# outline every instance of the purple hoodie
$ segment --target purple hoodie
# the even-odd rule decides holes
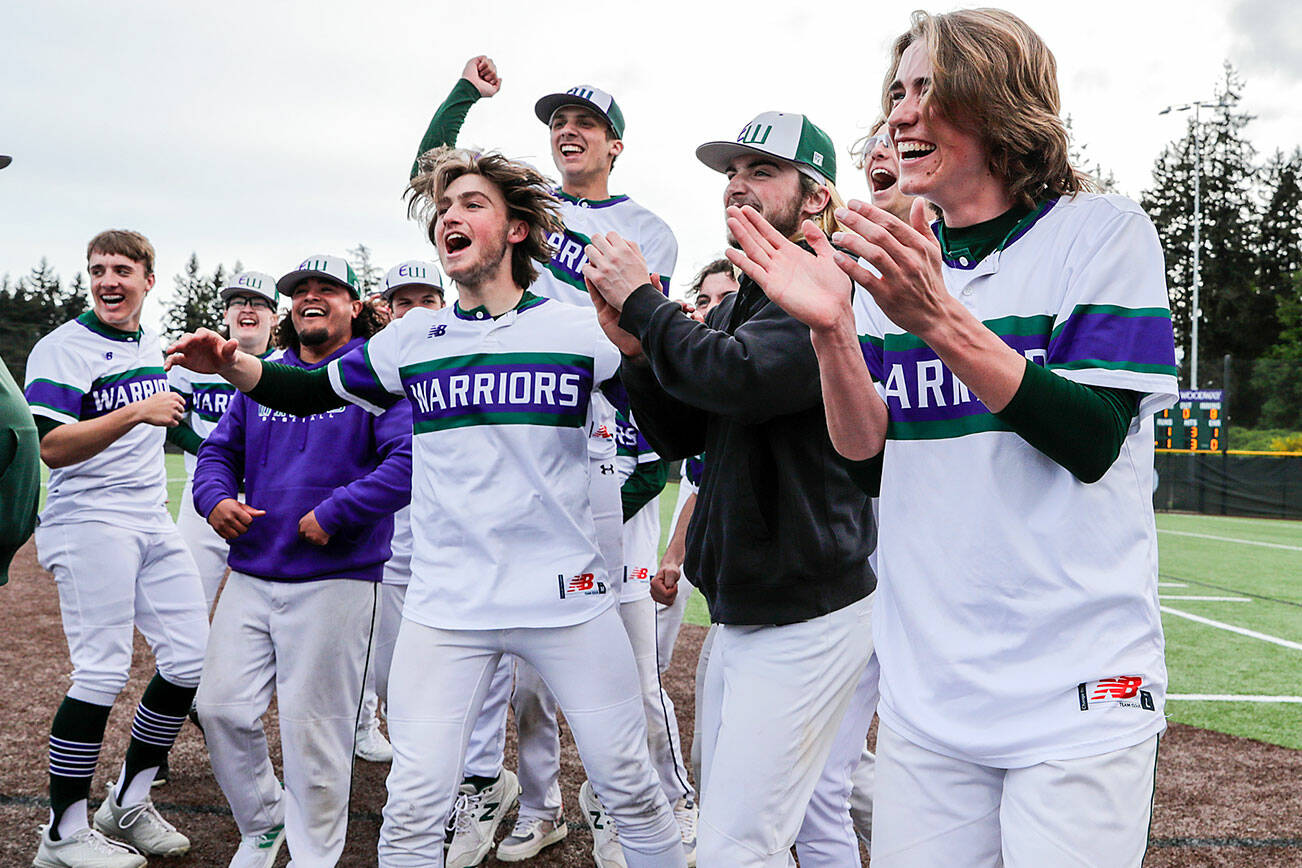
[[[412,418],[409,402],[400,401],[378,418],[355,405],[302,418],[270,410],[238,392],[218,425],[199,450],[193,478],[193,498],[196,511],[205,518],[222,499],[236,497],[242,480],[247,504],[267,511],[253,520],[248,531],[230,542],[228,561],[231,569],[272,581],[301,581],[346,578],[380,582],[384,562],[389,558],[394,512],[409,503],[412,471]],[[326,546],[316,546],[298,537],[299,520],[311,510],[331,538]],[[305,369],[321,367],[365,342],[357,337],[318,365],[307,365],[290,349],[277,361]]]

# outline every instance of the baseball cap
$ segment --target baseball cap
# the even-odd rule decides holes
[[[220,297],[223,302],[227,301],[230,297],[236,294],[250,294],[259,296],[269,301],[274,308],[278,307],[279,299],[275,278],[266,273],[253,271],[245,271],[234,274],[229,283],[221,288]]]
[[[735,141],[713,141],[700,145],[696,150],[696,155],[703,164],[719,172],[726,172],[729,162],[738,155],[746,153],[758,153],[776,157],[794,165],[797,169],[820,183],[826,181],[835,183],[836,167],[835,152],[831,139],[824,131],[800,113],[766,112],[757,116],[742,128]]]
[[[548,94],[539,99],[535,105],[535,114],[545,124],[550,124],[552,116],[556,110],[564,106],[573,105],[589,108],[604,118],[613,130],[617,138],[622,139],[624,135],[625,121],[622,112],[610,94],[593,86],[584,84],[575,86],[563,93]]]
[[[388,301],[398,289],[408,286],[427,286],[443,291],[443,278],[437,265],[431,261],[409,260],[391,268],[386,274],[381,289],[383,297]]]
[[[275,287],[283,295],[290,296],[297,285],[307,278],[314,277],[340,285],[350,290],[354,298],[361,299],[360,283],[352,267],[344,258],[322,254],[315,254],[302,261],[295,269],[280,278]]]
[[[12,161],[12,157],[8,155],[0,155],[0,170],[10,165]]]

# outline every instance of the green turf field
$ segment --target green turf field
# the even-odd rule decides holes
[[[1159,594],[1166,637],[1171,699],[1167,703],[1168,716],[1175,721],[1302,750],[1302,522],[1169,514],[1157,515],[1159,534],[1160,578]],[[670,518],[677,494],[676,486],[670,486],[661,497],[663,541],[668,539]],[[690,623],[707,624],[709,619],[700,592],[694,592],[686,618]],[[1265,702],[1230,697],[1280,697],[1294,700]],[[1218,699],[1192,700],[1181,696],[1214,696]],[[1203,618],[1202,623],[1171,612]],[[1219,599],[1191,600],[1180,597],[1211,597]]]

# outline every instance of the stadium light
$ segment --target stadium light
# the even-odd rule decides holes
[[[1228,107],[1233,104],[1220,99],[1219,101],[1197,101],[1180,105],[1169,105],[1158,112],[1158,115],[1193,110],[1194,116],[1195,170],[1194,175],[1194,226],[1192,247],[1193,257],[1193,273],[1191,325],[1191,352],[1190,389],[1198,389],[1198,341],[1199,321],[1201,316],[1200,303],[1201,276],[1200,269],[1200,248],[1201,213],[1200,192],[1201,158],[1201,130],[1199,110],[1204,108]]]

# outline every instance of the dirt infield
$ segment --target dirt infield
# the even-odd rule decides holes
[[[1180,725],[1172,725],[1161,746],[1148,866],[1296,866],[1302,862],[1302,752]],[[0,589],[0,635],[5,636],[0,671],[0,706],[3,710],[4,736],[0,743],[0,853],[0,867],[28,865],[36,849],[36,827],[45,820],[48,722],[68,686],[68,663],[52,578],[37,566],[30,542],[15,560],[9,585]],[[225,802],[209,771],[202,736],[187,724],[171,756],[172,782],[153,794],[162,811],[190,836],[195,846],[187,857],[152,862],[179,866],[226,866],[239,837]],[[356,765],[347,850],[341,865],[373,865],[387,766],[360,762]],[[577,807],[577,792],[584,773],[567,731],[562,740],[562,785],[571,832],[566,840],[529,864],[540,866],[591,866],[591,838]],[[121,762],[134,706],[152,671],[147,648],[139,637],[131,683],[114,710],[92,795],[94,805]],[[694,710],[692,673],[704,629],[684,627],[667,686],[677,706],[684,739],[689,738]],[[275,726],[268,728],[275,761],[279,761]],[[507,747],[507,765],[515,766],[513,732]],[[485,865],[502,865],[490,856]]]

